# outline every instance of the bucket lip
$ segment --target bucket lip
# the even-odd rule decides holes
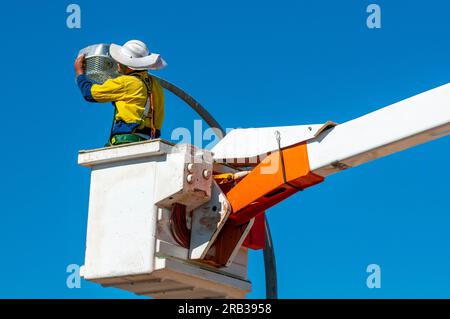
[[[110,56],[109,51],[110,44],[102,43],[98,44],[96,44],[88,46],[84,48],[79,51],[78,55],[82,55],[84,54],[86,59],[92,57],[106,57],[111,58],[111,54]]]

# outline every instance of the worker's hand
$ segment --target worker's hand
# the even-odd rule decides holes
[[[78,76],[85,73],[84,68],[85,70],[85,55],[79,55],[75,61],[74,65],[76,76]]]

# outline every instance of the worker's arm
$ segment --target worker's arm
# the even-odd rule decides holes
[[[117,101],[122,99],[125,91],[126,85],[121,77],[116,78],[107,80],[102,84],[97,84],[86,77],[86,75],[82,74],[77,77],[77,82],[81,92],[83,96],[87,101],[92,102],[110,102]]]
[[[84,56],[81,56],[76,59],[75,64],[75,70],[77,77],[77,84],[85,100],[92,102],[111,102],[119,100],[123,97],[126,86],[126,83],[124,83],[123,78],[119,77],[114,79],[110,79],[106,81],[102,84],[97,84],[91,80],[87,77],[84,71]]]
[[[87,77],[85,74],[82,74],[77,76],[77,84],[80,90],[82,95],[86,101],[93,102],[97,102],[93,97],[91,91],[91,89],[94,83],[89,79]]]
[[[77,84],[85,100],[89,101],[90,102],[96,102],[93,98],[91,92],[91,87],[92,87],[94,83],[90,80],[89,80],[85,74],[85,56],[83,55],[79,55],[81,56],[78,56],[74,63],[74,67],[77,79]]]

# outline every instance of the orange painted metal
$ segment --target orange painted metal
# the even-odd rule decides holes
[[[250,220],[281,201],[301,190],[322,182],[324,178],[311,172],[309,163],[306,143],[300,143],[278,151],[271,153],[246,176],[228,191],[224,190],[232,208],[232,212],[209,251],[205,260],[214,265],[224,265],[230,257],[237,244],[244,234],[246,226]],[[257,242],[251,243],[251,235],[247,238],[246,245],[252,248],[262,247],[259,236]]]
[[[302,143],[281,150],[282,156],[279,151],[273,152],[268,156],[244,178],[226,194],[233,211],[229,218],[233,222],[237,224],[245,223],[260,213],[299,191],[316,184],[322,182],[324,178],[311,172],[309,164],[306,143]]]
[[[265,214],[266,213],[262,212],[255,217],[254,223],[249,233],[244,241],[242,245],[247,248],[251,249],[256,250],[264,249],[266,245],[265,240]]]

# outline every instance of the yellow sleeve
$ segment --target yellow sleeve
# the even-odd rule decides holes
[[[109,102],[121,100],[125,94],[126,84],[123,80],[121,75],[119,77],[107,80],[102,84],[96,84],[92,85],[91,92],[93,99],[98,102]]]

